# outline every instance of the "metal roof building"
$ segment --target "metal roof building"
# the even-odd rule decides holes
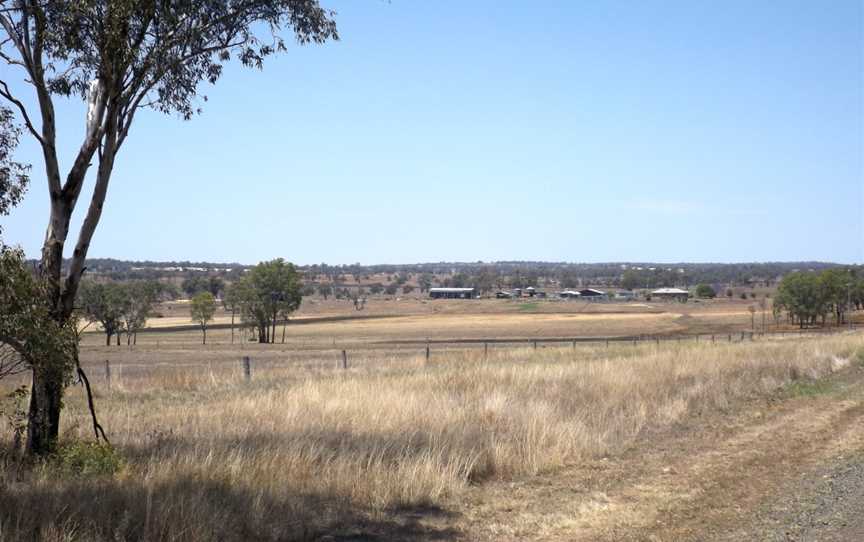
[[[449,299],[471,299],[475,297],[475,288],[470,287],[468,288],[449,288],[438,287],[429,289],[430,298],[436,299],[440,299],[444,298]]]
[[[678,288],[661,288],[651,292],[651,296],[663,299],[674,299],[682,301],[686,301],[689,297],[689,291]]]

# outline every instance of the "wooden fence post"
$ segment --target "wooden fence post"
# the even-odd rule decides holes
[[[488,342],[484,342],[484,359],[487,359],[488,357]]]
[[[345,371],[348,367],[347,353],[346,350],[342,350],[342,354],[341,367]]]
[[[537,339],[533,340],[533,347],[536,351],[537,347],[537,340],[535,340]]]
[[[429,342],[427,342],[425,352],[425,361],[428,363],[430,360],[430,346]]]
[[[110,388],[111,384],[111,375],[110,362],[106,358],[105,363],[105,376],[107,388],[111,389]]]
[[[251,379],[251,358],[248,356],[243,356],[242,359],[243,368],[245,380],[250,381]]]

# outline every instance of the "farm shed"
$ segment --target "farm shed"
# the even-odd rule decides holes
[[[475,297],[475,288],[430,288],[430,298],[437,299],[471,299]]]
[[[560,298],[569,299],[578,299],[580,296],[580,292],[576,291],[568,290],[557,293]]]
[[[579,291],[580,298],[585,299],[598,299],[602,298],[606,296],[606,292],[591,288],[587,288]]]
[[[684,302],[686,302],[689,297],[689,291],[677,288],[661,288],[651,292],[651,297],[663,300],[674,300]]]

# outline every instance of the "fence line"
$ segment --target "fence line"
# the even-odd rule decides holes
[[[575,350],[576,344],[587,345],[595,344],[609,347],[616,344],[637,346],[641,344],[653,344],[658,347],[662,344],[673,342],[680,344],[686,340],[695,343],[718,344],[738,343],[766,338],[787,337],[812,337],[850,333],[850,328],[822,328],[795,330],[783,330],[771,332],[756,332],[748,331],[722,334],[656,335],[644,335],[620,337],[589,337],[509,339],[501,338],[404,341],[397,343],[401,353],[409,353],[413,350],[410,346],[417,345],[416,355],[429,364],[432,356],[433,346],[444,347],[440,350],[470,350],[482,346],[482,359],[488,359],[491,345],[504,345],[514,347],[537,349],[539,345],[556,345],[563,346],[570,343]],[[344,347],[338,350],[333,350],[337,360],[336,367],[342,370],[348,370],[350,349]],[[243,378],[249,382],[252,378],[253,356],[243,355],[241,359]],[[106,387],[111,388],[112,370],[109,360],[104,359],[104,375]],[[360,346],[354,352],[366,355],[373,353],[378,349],[368,347],[366,342],[366,347]],[[145,367],[154,368],[152,364],[143,363],[139,364],[122,364],[126,367]],[[322,361],[328,359],[330,350],[318,350]],[[207,365],[194,363],[176,365],[180,367],[212,366],[208,361]],[[395,347],[395,343],[384,343],[379,346],[391,345]],[[302,350],[294,350],[293,354],[302,354]],[[860,331],[862,326],[856,326],[854,331]],[[272,362],[268,362],[265,367],[273,367]]]

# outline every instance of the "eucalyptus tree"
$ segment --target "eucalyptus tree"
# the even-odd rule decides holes
[[[72,317],[86,257],[102,213],[115,162],[129,134],[137,112],[146,108],[189,119],[196,113],[203,83],[214,83],[221,77],[224,65],[233,59],[248,67],[262,67],[266,57],[286,49],[286,33],[302,44],[319,43],[338,38],[333,13],[321,7],[317,0],[57,0],[0,0],[0,61],[7,63],[0,76],[0,95],[40,147],[50,203],[47,229],[41,255],[40,277],[44,284],[47,315],[60,327]],[[40,455],[49,453],[58,434],[63,388],[59,380],[33,366],[27,452]],[[86,120],[78,149],[67,170],[60,169],[56,98],[80,98],[86,105]],[[78,204],[87,174],[95,162],[94,186],[78,236],[70,238],[70,219]],[[64,274],[62,262],[67,243],[71,244],[70,262]],[[54,365],[52,360],[39,362]]]
[[[231,286],[227,295],[240,309],[241,318],[244,323],[255,328],[260,343],[274,343],[279,319],[285,324],[290,314],[299,308],[302,300],[302,289],[300,276],[294,265],[279,258],[274,260],[260,263],[242,278]]]
[[[143,329],[162,290],[161,284],[155,281],[143,281],[139,280],[122,283],[122,315],[124,328],[127,335],[127,344],[137,344],[137,334],[139,330]]]
[[[124,329],[125,316],[129,314],[128,303],[128,297],[124,288],[120,283],[97,283],[90,281],[85,281],[80,288],[77,305],[84,318],[90,322],[99,324],[106,336],[106,346],[110,346],[112,337],[116,336],[117,345],[120,345],[120,337]]]
[[[216,300],[213,294],[208,291],[203,291],[195,295],[190,302],[190,311],[192,320],[200,325],[202,332],[202,344],[206,344],[206,335],[209,322],[213,319],[216,309]]]

